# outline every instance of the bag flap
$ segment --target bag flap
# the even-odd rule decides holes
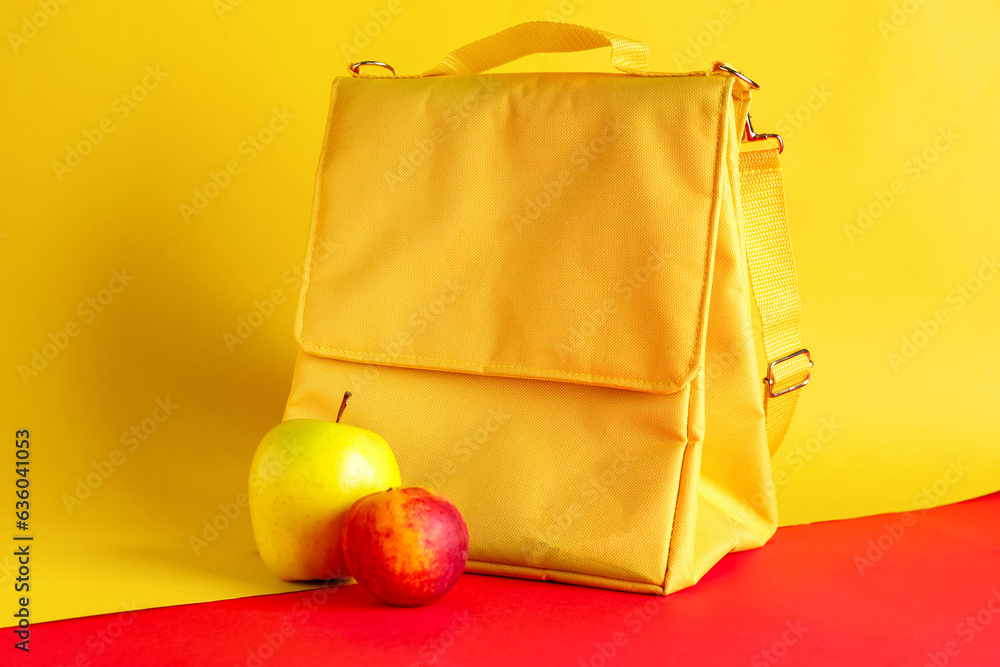
[[[674,391],[688,383],[701,364],[721,181],[727,177],[726,158],[735,149],[732,77],[703,75],[644,77],[609,74],[541,74],[535,73],[396,79],[342,78],[335,82],[318,174],[308,257],[296,325],[299,345],[311,354],[358,362],[571,382],[662,393]]]

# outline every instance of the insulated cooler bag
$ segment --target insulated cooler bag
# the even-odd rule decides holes
[[[728,552],[762,546],[777,528],[770,458],[783,436],[812,363],[799,341],[799,304],[785,218],[777,144],[753,133],[747,114],[754,82],[721,62],[704,72],[648,72],[645,45],[613,34],[569,24],[532,21],[455,50],[433,69],[417,76],[398,76],[386,63],[355,63],[350,75],[334,81],[317,178],[307,260],[295,326],[299,350],[285,418],[335,419],[344,391],[353,392],[348,423],[380,433],[396,453],[404,483],[443,491],[462,511],[471,535],[467,571],[662,594],[691,585]],[[616,73],[488,73],[489,69],[531,53],[582,50],[609,46]]]

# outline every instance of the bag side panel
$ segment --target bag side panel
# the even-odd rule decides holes
[[[703,564],[698,568],[705,571],[727,553],[761,546],[773,535],[777,524],[777,513],[763,409],[763,385],[758,372],[758,355],[754,337],[752,299],[739,203],[739,131],[749,101],[737,99],[733,109],[726,177],[723,187],[711,298],[711,311],[707,329],[705,369],[706,410],[705,416],[707,437],[703,448],[700,487],[698,558]]]

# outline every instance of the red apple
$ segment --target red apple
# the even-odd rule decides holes
[[[468,558],[468,529],[457,507],[440,492],[419,487],[404,487],[373,493],[356,500],[346,515],[342,538],[345,560],[349,571],[363,588],[388,604],[399,606],[419,606],[435,601],[452,588],[462,572]]]

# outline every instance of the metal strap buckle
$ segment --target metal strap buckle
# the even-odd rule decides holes
[[[783,138],[779,135],[774,133],[756,133],[753,128],[751,121],[751,116],[748,112],[745,123],[744,132],[745,141],[749,142],[762,141],[768,139],[776,139],[778,143],[778,151],[779,155],[783,152],[784,148]]]
[[[799,356],[805,356],[808,361],[808,368],[812,368],[814,365],[808,350],[804,348],[774,361],[769,365],[767,377],[763,381],[767,386],[767,390],[769,398],[775,398],[799,389],[805,386],[810,382],[811,376],[811,372],[807,372],[804,380],[800,383],[776,392],[774,391],[774,387],[777,381],[775,377],[775,367],[780,364],[786,362]]]
[[[758,133],[754,131],[749,112],[745,121],[744,132],[744,138],[746,142],[751,142],[762,141],[768,139],[774,139],[778,141],[779,155],[783,152],[784,148],[783,140],[780,135],[773,133]],[[714,69],[718,71],[724,71],[735,76],[747,84],[750,88],[755,90],[760,88],[760,85],[733,67],[724,63],[718,62],[714,64]]]

